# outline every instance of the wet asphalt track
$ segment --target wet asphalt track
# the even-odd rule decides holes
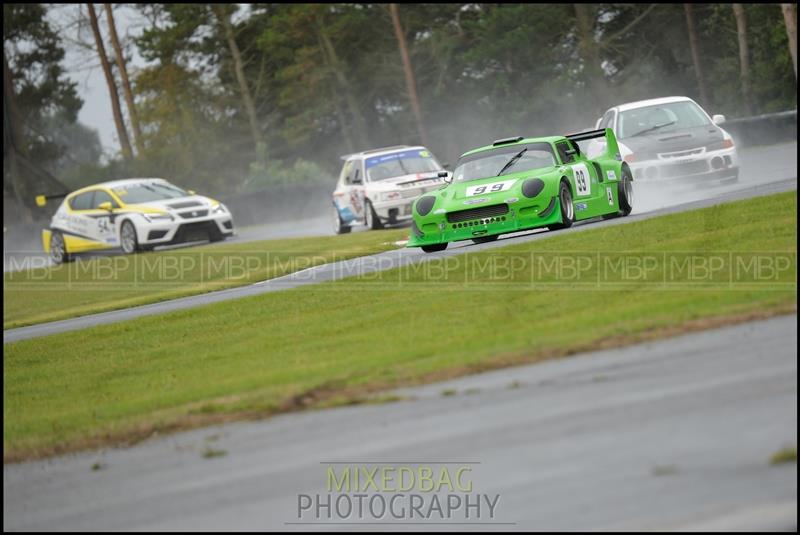
[[[486,373],[400,391],[406,401],[295,413],[257,422],[241,422],[151,439],[132,448],[82,453],[44,461],[4,466],[4,530],[290,530],[294,529],[489,530],[676,530],[797,530],[797,464],[770,465],[771,454],[797,442],[797,315],[792,315],[627,347]],[[394,520],[394,525],[298,525],[293,522],[318,522],[307,513],[298,518],[298,494],[326,494],[325,463],[338,461],[375,464],[398,463],[471,462],[472,494],[501,495],[493,516],[480,519],[495,524],[423,525]],[[204,458],[209,448],[225,455]],[[450,519],[464,522],[463,512]]]
[[[473,493],[500,494],[495,517],[481,519],[492,524],[363,526],[367,529],[600,530],[610,529],[797,530],[797,464],[769,465],[772,453],[797,443],[797,315],[792,315],[648,343],[497,371],[399,391],[405,401],[289,414],[258,422],[242,422],[150,439],[135,447],[82,453],[47,460],[4,466],[4,530],[307,529],[360,529],[359,525],[300,525],[293,522],[318,520],[297,515],[298,494],[325,493],[325,463],[338,460],[359,463],[472,462]],[[392,267],[426,258],[416,250],[404,249],[378,255],[386,261],[353,261],[349,267],[332,265],[253,286],[106,314],[4,332],[4,342],[59,332],[335,278],[377,266]],[[763,170],[762,180],[695,193],[691,202],[664,202],[656,196],[637,203],[639,212],[626,219],[575,226],[569,233],[755,196],[796,189],[796,156],[793,166]],[[436,256],[449,255],[545,237],[548,233],[534,232],[479,246],[462,244]],[[210,449],[223,455],[206,459]]]
[[[417,248],[404,248],[366,257],[327,264],[281,277],[241,287],[114,311],[13,329],[4,330],[3,337],[5,343],[70,331],[198,306],[349,277],[398,267],[432,258],[445,257],[550,237],[556,235],[543,229],[506,235],[495,242],[477,245],[470,242],[457,242],[441,253],[426,254]],[[755,186],[740,183],[733,186],[725,186],[700,192],[691,191],[692,197],[702,196],[700,200],[680,202],[689,195],[681,191],[665,193],[655,190],[649,185],[641,186],[638,194],[636,189],[633,194],[645,197],[641,200],[633,200],[640,207],[628,217],[605,221],[581,222],[566,230],[558,231],[559,235],[604,226],[625,224],[667,214],[700,208],[741,199],[793,190],[797,189],[796,168],[783,171],[784,175],[794,173],[793,178],[775,180],[780,174],[770,175],[771,180]],[[667,194],[674,200],[665,202]],[[662,209],[653,207],[666,204]]]

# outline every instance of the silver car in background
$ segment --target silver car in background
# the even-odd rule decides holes
[[[710,116],[698,104],[688,97],[676,96],[626,103],[611,108],[596,122],[596,128],[612,128],[618,139],[621,156],[629,165],[635,181],[675,181],[700,184],[739,180],[739,159],[732,136],[721,127],[725,120],[723,115]],[[588,153],[600,152],[603,148],[599,143],[589,146]]]

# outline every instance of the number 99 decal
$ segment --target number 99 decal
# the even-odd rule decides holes
[[[585,164],[581,164],[572,165],[576,189],[576,196],[588,196],[591,192],[591,177]]]
[[[466,191],[466,197],[504,191],[510,189],[517,180],[509,180],[511,181],[506,181],[483,185],[470,187]]]

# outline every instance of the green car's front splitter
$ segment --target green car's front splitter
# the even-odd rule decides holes
[[[561,222],[561,212],[558,197],[553,197],[546,207],[523,206],[518,209],[510,207],[509,212],[503,215],[465,221],[448,221],[446,215],[442,215],[438,220],[424,222],[421,229],[416,222],[412,223],[411,231],[407,247],[417,247],[479,238],[489,236],[511,233],[553,225]]]

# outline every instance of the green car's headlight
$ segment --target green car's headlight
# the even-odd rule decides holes
[[[415,208],[417,212],[420,216],[424,216],[428,214],[434,206],[436,199],[432,196],[423,196],[416,201]]]
[[[545,184],[541,179],[537,178],[533,178],[524,181],[521,188],[523,195],[528,198],[532,198],[538,195],[544,188]]]

